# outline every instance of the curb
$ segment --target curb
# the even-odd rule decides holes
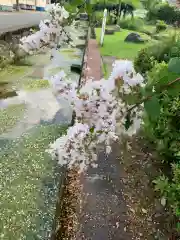
[[[61,227],[58,222],[59,222],[58,220],[62,217],[61,213],[62,213],[63,204],[64,192],[64,188],[66,184],[67,176],[67,166],[63,166],[61,170],[62,170],[62,174],[59,185],[59,189],[57,197],[57,201],[56,206],[55,215],[52,228],[52,233],[50,237],[50,240],[56,240],[56,234],[58,231],[61,232]],[[82,75],[83,75],[83,68],[85,56],[87,48],[89,36],[90,28],[88,27],[87,35],[86,39],[85,46],[82,59],[81,72],[79,79],[78,85],[78,89],[80,87]],[[74,111],[72,114],[72,120],[70,126],[73,126],[74,124],[75,116],[76,118]]]

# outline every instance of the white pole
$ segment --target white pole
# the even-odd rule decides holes
[[[102,47],[103,44],[105,31],[106,25],[107,11],[107,9],[104,10],[102,25],[101,36],[100,43]]]

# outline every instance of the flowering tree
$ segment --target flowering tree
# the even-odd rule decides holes
[[[58,94],[69,101],[76,114],[75,124],[67,130],[67,134],[56,140],[56,142],[51,145],[51,153],[58,156],[60,164],[67,164],[71,167],[77,164],[81,170],[86,168],[90,164],[94,165],[97,158],[97,152],[100,147],[105,144],[107,154],[111,153],[111,145],[112,141],[117,141],[119,137],[116,133],[118,123],[120,126],[121,135],[126,132],[125,124],[126,122],[126,116],[129,106],[127,102],[123,98],[127,96],[132,91],[136,91],[136,87],[143,85],[143,79],[141,75],[135,73],[132,63],[129,61],[119,60],[114,63],[113,70],[108,80],[103,79],[98,81],[94,81],[90,79],[78,90],[75,85],[65,79],[64,71],[52,77],[51,81],[54,83],[53,85]],[[133,123],[127,133],[129,134],[133,134],[135,129],[140,125],[140,118],[141,112],[139,108],[139,112],[132,118]],[[132,111],[132,116],[137,110],[135,107]],[[119,97],[119,93],[123,96],[122,98]]]
[[[179,94],[179,88],[174,88],[175,84],[179,84],[179,78],[171,82],[166,78],[162,78],[160,82],[146,84],[142,76],[135,72],[132,61],[125,60],[119,60],[114,62],[112,72],[108,80],[103,79],[96,81],[89,79],[79,87],[74,83],[68,79],[64,71],[61,71],[49,79],[52,86],[53,91],[57,97],[66,99],[71,105],[75,113],[75,124],[67,129],[67,133],[58,139],[52,144],[49,151],[53,157],[58,158],[60,164],[66,164],[70,168],[78,166],[80,170],[86,169],[88,165],[96,166],[98,148],[105,147],[107,155],[111,152],[111,145],[113,141],[119,141],[124,134],[133,135],[140,127],[144,110],[149,117],[154,118],[158,116],[160,109],[160,99],[163,91],[169,91],[173,90],[173,94]],[[69,13],[61,5],[52,5],[48,10],[51,16],[51,20],[45,21],[40,23],[40,30],[34,34],[23,39],[20,48],[25,52],[30,53],[39,48],[47,44],[51,44],[55,48],[60,42],[67,41],[72,41],[65,29],[65,24],[68,24]],[[171,60],[169,67],[170,71],[178,72],[179,59]]]

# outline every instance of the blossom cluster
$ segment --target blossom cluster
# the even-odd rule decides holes
[[[39,31],[36,32],[26,37],[23,37],[20,41],[20,46],[19,44],[20,49],[22,49],[27,53],[31,53],[35,50],[39,49],[43,46],[52,43],[53,45],[55,44],[59,44],[60,40],[63,41],[68,41],[69,39],[68,32],[67,34],[63,27],[63,22],[67,19],[69,18],[69,13],[65,10],[63,6],[61,6],[58,4],[50,4],[46,9],[50,16],[50,19],[45,20],[40,22],[39,27]]]
[[[51,78],[52,86],[57,98],[63,98],[69,101],[76,115],[75,124],[67,130],[67,134],[56,140],[51,146],[50,154],[54,154],[54,157],[58,156],[59,162],[61,164],[66,164],[70,167],[76,164],[83,170],[90,164],[94,165],[97,158],[97,154],[98,148],[105,145],[106,154],[111,153],[111,146],[113,141],[117,141],[119,137],[117,134],[117,125],[119,124],[121,128],[121,134],[125,132],[124,124],[125,122],[125,116],[129,107],[127,103],[121,99],[117,93],[117,86],[121,85],[120,92],[127,95],[133,88],[143,84],[143,79],[141,75],[136,73],[131,62],[127,60],[118,60],[113,65],[113,70],[108,80],[102,79],[98,81],[94,81],[91,79],[87,80],[78,90],[76,85],[66,78],[66,74],[62,71]],[[134,133],[134,129],[141,124],[136,114],[130,131]]]

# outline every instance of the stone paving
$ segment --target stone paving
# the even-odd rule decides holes
[[[97,41],[94,39],[90,39],[88,43],[87,55],[87,65],[89,69],[89,70],[86,77],[93,78],[96,80],[100,80],[102,76],[101,65],[101,57],[98,46]]]
[[[119,149],[116,145],[111,155],[107,157],[104,152],[99,153],[98,162],[98,168],[93,168],[89,167],[87,173],[83,176],[81,181],[83,186],[83,191],[84,199],[82,209],[82,214],[80,217],[80,229],[78,235],[75,239],[82,240],[101,240],[129,240],[133,238],[127,229],[128,223],[128,219],[126,214],[127,210],[126,204],[122,193],[123,189],[123,185],[121,180],[126,177],[124,173],[120,164],[119,157]],[[96,40],[89,39],[88,48],[87,64],[90,69],[88,72],[88,76],[98,80],[102,77],[101,66],[101,58],[100,54]]]

